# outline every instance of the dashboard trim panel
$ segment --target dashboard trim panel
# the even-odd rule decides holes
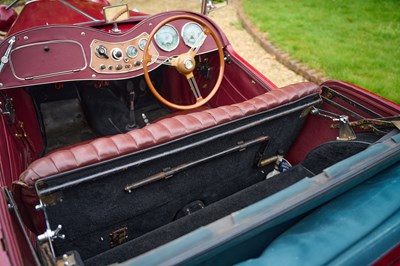
[[[12,50],[10,54],[10,60],[9,62],[12,73],[16,79],[21,80],[31,80],[44,78],[67,74],[72,74],[86,69],[87,68],[87,64],[86,55],[83,47],[82,44],[76,41],[70,40],[55,40],[53,41],[36,42],[20,46]],[[29,77],[21,77],[17,75],[15,68],[13,64],[13,58],[12,54],[19,50],[30,47],[53,44],[57,44],[59,43],[72,43],[77,45],[80,47],[82,54],[82,58],[84,62],[83,66],[79,68],[70,69],[63,71],[54,72],[50,72],[46,74],[27,76]]]
[[[100,74],[107,74],[126,73],[135,71],[139,70],[143,68],[142,63],[142,59],[144,55],[142,51],[139,46],[139,42],[143,39],[148,39],[149,36],[145,31],[136,37],[126,41],[120,42],[113,42],[105,41],[97,39],[93,39],[90,45],[91,55],[90,64],[90,68],[94,71]],[[154,64],[159,56],[158,52],[155,48],[153,42],[150,46],[150,51],[151,61],[148,65]],[[131,46],[138,47],[138,54],[133,58],[126,54],[126,49]],[[105,47],[107,51],[110,51],[110,54],[100,55],[96,51],[99,46]],[[121,55],[117,57],[114,55],[112,51],[122,51]]]

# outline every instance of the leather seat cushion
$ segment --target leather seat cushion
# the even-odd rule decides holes
[[[38,215],[33,208],[38,202],[34,188],[35,182],[42,178],[52,176],[85,166],[105,161],[123,155],[139,151],[186,136],[193,133],[243,117],[265,111],[319,92],[319,88],[315,83],[306,82],[290,85],[280,89],[275,89],[251,99],[240,103],[175,116],[162,119],[139,129],[135,129],[124,134],[103,137],[83,143],[66,147],[52,152],[30,164],[20,176],[20,180],[14,183],[14,192],[18,201],[22,201],[21,212],[28,226],[35,231],[43,231],[41,218],[35,218],[34,223],[26,221],[30,216],[34,217]]]

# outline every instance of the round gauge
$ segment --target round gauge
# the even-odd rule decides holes
[[[131,45],[127,47],[126,50],[126,55],[130,58],[135,58],[138,54],[138,50],[135,46]]]
[[[185,24],[182,30],[182,37],[184,41],[185,44],[192,48],[196,48],[201,46],[202,45],[204,41],[203,36],[204,38],[203,27],[198,24],[194,22],[190,22]]]
[[[140,39],[138,44],[139,48],[143,51],[147,42],[147,39],[143,38],[141,39]]]
[[[160,48],[165,51],[169,52],[173,50],[178,47],[179,41],[179,35],[176,29],[172,26],[167,24],[163,26],[159,29],[155,35],[155,41]]]

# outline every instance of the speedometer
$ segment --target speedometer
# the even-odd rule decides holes
[[[169,52],[173,50],[178,47],[179,41],[179,35],[176,29],[172,26],[167,24],[163,26],[159,29],[155,35],[155,41],[160,48],[165,51]]]
[[[190,22],[185,24],[182,30],[182,37],[184,41],[185,44],[192,48],[196,48],[201,46],[203,43],[205,38],[205,34],[203,32],[203,28],[198,24],[194,22]]]

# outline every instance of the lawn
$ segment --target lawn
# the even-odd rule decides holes
[[[395,102],[400,104],[400,2],[396,0],[385,0],[381,1],[365,0],[340,1],[334,0],[318,1],[314,0],[243,0],[244,9],[249,19],[263,32],[267,34],[269,40],[290,54],[295,58],[324,73],[330,78],[344,80],[363,87]]]

